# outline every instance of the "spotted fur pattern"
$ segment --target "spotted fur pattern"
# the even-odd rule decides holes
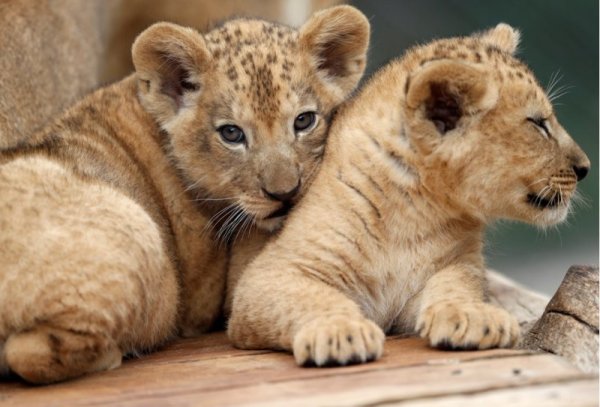
[[[120,366],[122,355],[151,349],[179,333],[190,335],[207,331],[218,317],[224,296],[228,235],[219,235],[224,223],[234,227],[243,213],[258,222],[283,205],[264,194],[302,176],[302,190],[321,159],[326,130],[335,107],[354,89],[364,70],[369,27],[365,17],[354,8],[342,6],[318,13],[298,30],[256,20],[235,19],[203,37],[197,31],[162,22],[142,33],[131,49],[136,72],[120,82],[89,95],[43,131],[12,148],[0,149],[0,371],[10,370],[34,383],[53,382]],[[232,123],[247,131],[247,143],[232,147],[220,137],[218,127]],[[317,125],[301,134],[294,134],[292,124],[306,104],[318,117]],[[238,210],[235,220],[221,218],[232,203]],[[264,229],[274,228],[281,219],[265,219]],[[343,67],[331,68],[329,51]],[[356,39],[349,47],[340,36]],[[251,211],[252,203],[263,210]]]
[[[516,30],[502,23],[494,29],[467,37],[439,40],[415,48],[382,69],[338,115],[332,126],[323,163],[311,187],[280,233],[243,272],[235,288],[228,333],[235,345],[244,348],[272,348],[293,351],[297,363],[319,366],[367,362],[381,357],[385,332],[418,333],[433,346],[454,349],[480,349],[511,346],[519,339],[519,324],[506,311],[486,302],[482,245],[485,224],[500,218],[515,219],[542,226],[555,224],[566,218],[577,181],[584,177],[591,163],[558,122],[549,100],[529,69],[513,56],[520,38]]]

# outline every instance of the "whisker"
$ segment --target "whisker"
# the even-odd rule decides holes
[[[592,202],[589,198],[584,195],[580,190],[576,190],[573,194],[571,200],[575,206],[581,206],[587,209],[591,208]]]
[[[244,209],[238,206],[234,212],[229,216],[220,229],[217,234],[217,239],[219,242],[219,248],[222,243],[228,244],[232,234],[237,228],[238,225],[245,215]]]
[[[226,218],[221,224],[219,228],[216,232],[216,240],[218,243],[218,248],[220,249],[223,243],[227,244],[224,241],[224,236],[226,232],[230,225],[232,218],[236,216],[239,212],[239,208],[235,206],[235,210],[234,210],[228,214]]]
[[[541,206],[541,201],[544,199],[546,199],[546,195],[550,190],[550,186],[546,185],[539,193],[537,193],[535,198],[534,200],[534,204],[537,206]]]
[[[548,193],[549,193],[553,190],[552,189],[549,185],[546,185],[537,195],[542,198],[546,198]]]
[[[232,246],[235,242],[241,230],[249,217],[245,212],[246,211],[242,211],[241,215],[237,217],[235,225],[230,229],[229,234],[227,238],[228,241],[231,241],[232,236],[233,238]]]
[[[221,210],[210,219],[215,222],[215,223],[222,219],[227,214],[232,210],[236,209],[237,205],[236,203],[232,203]]]
[[[203,229],[202,234],[213,231],[214,229],[220,221],[228,216],[230,212],[237,208],[237,203],[232,203],[219,211],[211,217]]]
[[[557,185],[558,189],[558,195],[559,205],[563,205],[561,204],[565,203],[563,192],[561,187],[560,184]]]
[[[549,178],[545,177],[540,179],[536,181],[535,181],[528,185],[528,187],[530,187],[541,182],[545,181]]]
[[[562,80],[563,76],[564,75],[560,74],[560,69],[558,69],[558,70],[551,74],[549,82],[546,88],[546,94],[551,94],[556,85]]]
[[[571,86],[566,86],[564,85],[552,91],[552,93],[548,94],[548,101],[553,102],[566,94],[572,89],[575,87]]]
[[[233,219],[232,224],[231,224],[227,234],[227,238],[228,242],[229,240],[234,233],[235,232],[239,229],[239,227],[242,222],[246,217],[246,215],[244,211],[240,207],[240,210],[236,217]]]
[[[213,201],[223,201],[236,199],[236,197],[229,197],[225,198],[199,198],[193,199],[194,202]]]
[[[242,224],[238,229],[235,235],[234,240],[231,246],[235,246],[237,240],[241,235],[241,240],[244,240],[243,235],[248,225],[252,223],[252,217],[247,215],[246,215],[243,220]]]
[[[247,230],[248,237],[250,236],[252,231],[256,224],[256,218],[255,218],[252,216],[251,215],[249,226]],[[246,236],[243,236],[243,238],[246,238]]]

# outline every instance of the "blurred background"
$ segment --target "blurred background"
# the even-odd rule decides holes
[[[489,265],[531,288],[551,295],[558,286],[568,267],[573,264],[598,264],[598,48],[598,0],[505,0],[501,1],[467,0],[356,0],[349,2],[362,10],[372,22],[372,41],[366,78],[389,60],[398,56],[410,46],[440,37],[466,35],[506,22],[522,30],[520,56],[533,70],[542,84],[548,84],[555,74],[560,78],[559,85],[568,86],[568,91],[555,104],[557,114],[562,124],[587,153],[592,162],[592,171],[579,187],[583,199],[567,223],[555,229],[541,231],[527,225],[507,223],[494,225],[488,233],[486,253]],[[120,79],[132,71],[130,48],[136,35],[155,21],[171,21],[205,31],[224,19],[234,16],[257,16],[296,26],[304,22],[313,11],[342,2],[338,0],[38,0],[0,1],[0,85],[0,146],[10,146],[42,126],[83,95],[101,85]]]
[[[492,1],[470,0],[358,0],[350,2],[369,17],[372,27],[372,39],[367,76],[412,45],[440,37],[465,35],[505,22],[521,30],[522,36],[519,56],[534,72],[542,85],[547,85],[554,74],[562,78],[559,84],[569,87],[566,93],[555,102],[556,113],[563,126],[587,153],[592,163],[592,171],[579,187],[582,199],[566,224],[544,231],[522,224],[504,222],[494,225],[487,234],[486,254],[489,266],[533,289],[552,295],[571,264],[598,264],[598,227],[599,221],[598,192],[598,131],[599,127],[598,80],[599,45],[598,40],[598,0],[514,0]]]

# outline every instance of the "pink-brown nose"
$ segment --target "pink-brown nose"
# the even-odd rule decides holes
[[[297,185],[292,189],[288,191],[269,191],[262,187],[263,192],[270,198],[274,200],[284,202],[288,202],[292,200],[296,196],[300,189],[301,183],[299,179]]]

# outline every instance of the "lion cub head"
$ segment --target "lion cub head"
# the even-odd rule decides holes
[[[468,37],[440,40],[409,52],[403,60],[409,73],[405,82],[404,112],[408,126],[406,130],[418,165],[422,184],[442,201],[457,210],[484,218],[506,218],[520,220],[543,226],[555,224],[565,219],[577,182],[584,178],[590,167],[590,161],[558,121],[549,98],[528,68],[513,56],[519,41],[519,32],[504,23],[494,29]]]
[[[222,202],[222,217],[235,226],[246,220],[254,220],[259,227],[270,230],[278,227],[290,208],[301,196],[322,157],[328,126],[336,108],[356,86],[364,71],[369,37],[369,22],[360,12],[350,6],[339,6],[317,13],[298,30],[264,21],[245,19],[233,20],[203,36],[194,30],[167,23],[156,24],[141,34],[133,45],[132,53],[139,84],[139,97],[144,107],[156,120],[165,134],[166,143],[195,197],[199,200]]]

